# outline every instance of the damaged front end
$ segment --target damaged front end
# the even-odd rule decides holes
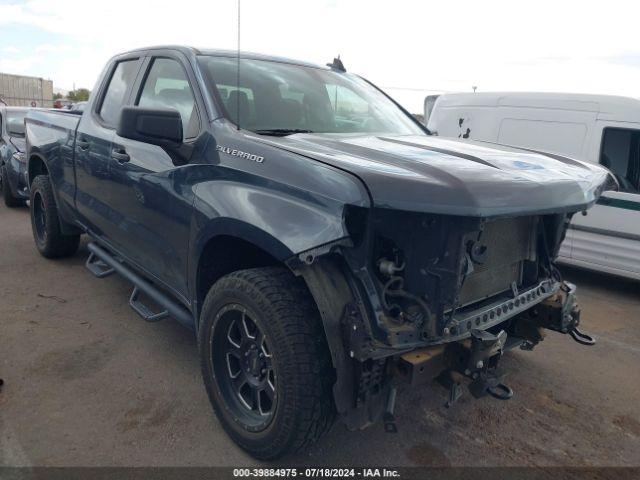
[[[593,340],[578,331],[580,314],[575,298],[575,287],[563,281],[553,262],[563,239],[571,214],[515,216],[492,218],[469,217],[398,211],[394,209],[347,207],[344,220],[351,238],[297,256],[289,266],[304,276],[322,315],[337,375],[334,393],[337,409],[349,428],[361,428],[387,414],[388,426],[395,396],[395,383],[403,379],[415,385],[437,378],[449,391],[449,405],[461,395],[461,381],[468,379],[470,391],[476,398],[487,394],[504,399],[511,397],[512,392],[504,383],[498,364],[503,352],[513,348],[530,350],[544,338],[544,328],[568,334],[587,345]]]

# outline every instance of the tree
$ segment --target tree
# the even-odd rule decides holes
[[[79,101],[84,101],[88,100],[91,92],[87,89],[83,88],[78,88],[80,89],[69,91],[67,98],[72,101],[78,102]]]
[[[56,100],[64,98],[62,97],[64,96],[60,93],[54,93],[53,96],[53,100]]]

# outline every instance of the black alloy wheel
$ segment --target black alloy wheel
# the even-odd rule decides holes
[[[245,308],[237,304],[228,304],[217,313],[216,327],[211,330],[211,361],[212,369],[228,406],[232,408],[232,412],[244,425],[247,430],[256,432],[262,430],[268,426],[274,414],[277,400],[276,385],[276,373],[267,337]]]

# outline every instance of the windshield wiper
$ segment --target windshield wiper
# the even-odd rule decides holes
[[[315,133],[311,130],[303,129],[258,129],[253,132],[263,135],[278,136],[285,136],[293,134],[304,133]]]

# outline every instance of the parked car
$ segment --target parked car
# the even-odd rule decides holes
[[[573,218],[559,254],[559,262],[640,280],[640,100],[634,98],[600,95],[520,92],[514,93],[494,93],[448,94],[428,97],[425,101],[425,113],[428,117],[428,127],[440,136],[464,138],[508,145],[556,154],[607,167],[616,178],[619,188],[604,193],[593,209]]]
[[[383,417],[392,431],[396,382],[406,379],[415,384],[437,377],[458,398],[458,375],[467,379],[473,396],[493,395],[505,399],[513,394],[496,368],[503,352],[513,347],[533,348],[543,337],[543,328],[570,334],[580,342],[591,343],[577,328],[580,319],[573,286],[563,281],[554,263],[570,217],[596,203],[608,176],[607,171],[595,165],[504,147],[493,148],[429,136],[424,127],[379,88],[346,70],[339,59],[324,67],[286,59],[250,54],[179,47],[161,47],[132,51],[112,58],[81,116],[51,111],[30,112],[26,121],[28,172],[31,189],[31,218],[36,248],[47,259],[75,254],[82,233],[90,236],[88,267],[97,278],[118,272],[134,284],[129,304],[144,320],[155,322],[171,316],[196,331],[204,383],[221,425],[239,446],[258,458],[270,459],[305,447],[328,429],[336,415],[351,429],[362,428]],[[149,308],[149,296],[161,310]]]
[[[73,104],[74,103],[70,100],[64,99],[55,99],[53,103],[53,107],[54,109],[58,109],[69,110]]]
[[[75,102],[69,105],[69,110],[75,111],[78,112],[82,112],[84,109],[87,103],[86,101],[82,101],[78,102]]]
[[[29,197],[26,176],[25,145],[25,132],[24,119],[28,110],[28,108],[0,106],[0,184],[5,205],[9,207],[23,206]]]

